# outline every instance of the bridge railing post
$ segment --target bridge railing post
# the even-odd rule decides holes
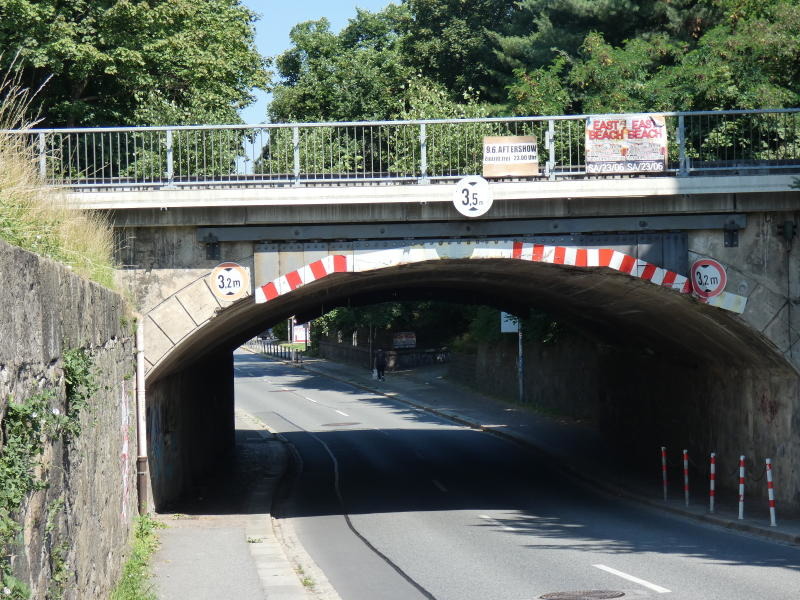
[[[683,177],[688,175],[688,170],[685,139],[685,115],[679,113],[678,120],[678,126],[677,137],[679,153],[679,163],[678,176]]]
[[[545,139],[545,146],[548,151],[548,159],[545,165],[545,175],[551,181],[555,179],[555,144],[554,140],[555,136],[555,124],[554,120],[550,119],[548,121],[548,128]]]
[[[292,126],[293,154],[293,170],[294,184],[299,186],[300,170],[300,131],[298,126]]]
[[[427,129],[425,123],[421,123],[420,126],[419,140],[420,144],[420,176],[418,179],[418,183],[425,184],[429,182],[428,175],[427,150]]]
[[[38,132],[38,148],[39,170],[40,176],[43,181],[45,180],[47,175],[46,152],[46,141],[44,132]]]
[[[173,135],[173,131],[170,129],[166,129],[166,172],[165,174],[167,182],[167,187],[174,187],[174,156]]]

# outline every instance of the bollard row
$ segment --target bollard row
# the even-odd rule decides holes
[[[777,526],[776,519],[776,505],[774,493],[773,466],[771,458],[765,458],[765,471],[769,503],[770,523],[773,527]],[[744,519],[744,509],[746,474],[746,456],[740,455],[738,466],[738,519]],[[716,453],[711,452],[709,463],[709,513],[715,513],[716,487]],[[685,505],[689,507],[689,456],[688,449],[683,449],[682,454],[683,484]],[[668,498],[668,470],[667,447],[661,446],[661,462],[663,495],[665,503]]]

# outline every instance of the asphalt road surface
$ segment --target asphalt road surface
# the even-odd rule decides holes
[[[283,434],[294,447],[299,460],[275,516],[290,520],[300,542],[344,600],[526,600],[563,592],[619,592],[622,598],[662,598],[672,600],[790,600],[800,598],[800,549],[714,528],[597,494],[562,477],[536,453],[486,433],[457,425],[383,396],[254,355],[236,354],[236,404]],[[562,595],[560,599],[607,598],[611,595]]]

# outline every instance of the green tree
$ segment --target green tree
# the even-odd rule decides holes
[[[268,63],[256,50],[254,44],[254,14],[242,6],[238,0],[73,0],[69,2],[54,0],[0,0],[0,67],[8,67],[16,54],[26,84],[34,90],[50,77],[39,97],[44,123],[50,126],[176,124],[241,122],[237,111],[253,101],[252,88],[266,88],[269,82]]]
[[[593,32],[586,35],[575,55],[560,54],[550,65],[531,70],[517,69],[514,81],[508,86],[511,108],[519,113],[526,110],[543,112],[562,106],[577,113],[774,108],[794,106],[800,101],[800,6],[788,0],[774,0],[756,5],[745,1],[726,0],[712,4],[717,12],[715,25],[698,29],[698,39],[690,39],[665,32],[643,34],[617,43],[603,33]]]
[[[274,89],[269,111],[273,122],[373,120],[385,119],[400,110],[403,87],[412,74],[410,67],[402,60],[397,25],[406,13],[401,7],[391,5],[379,13],[358,10],[357,15],[340,34],[332,33],[327,19],[300,23],[293,28],[290,35],[292,47],[278,57],[275,62],[280,80]]]
[[[495,54],[496,32],[504,30],[517,10],[516,3],[509,0],[405,0],[404,4],[410,12],[410,17],[402,23],[405,35],[403,39],[404,56],[413,67],[423,75],[442,84],[451,92],[458,95],[475,90],[481,91],[482,95],[491,100],[501,99],[504,91],[495,85],[494,71],[497,67]]]
[[[663,0],[521,0],[507,30],[496,29],[498,59],[508,73],[514,69],[535,69],[544,67],[561,55],[576,58],[589,33],[599,33],[611,45],[618,46],[627,40],[665,34],[672,39],[690,41],[698,39],[707,28],[719,21],[721,9],[707,0],[674,0],[667,2]]]

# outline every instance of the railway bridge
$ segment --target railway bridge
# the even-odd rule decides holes
[[[144,319],[152,483],[157,505],[176,497],[232,439],[232,349],[289,315],[305,321],[344,304],[367,304],[391,299],[434,298],[491,305],[520,315],[533,306],[551,313],[585,333],[604,357],[583,376],[594,378],[605,416],[625,414],[657,429],[640,433],[633,443],[652,443],[654,436],[677,447],[714,443],[719,451],[771,456],[784,466],[782,500],[800,505],[800,450],[799,345],[800,264],[795,236],[800,194],[795,184],[800,170],[800,110],[384,122],[26,131],[39,151],[42,175],[64,184],[74,205],[108,213],[118,240],[121,283],[128,286]],[[644,119],[662,129],[661,144],[599,141],[590,135],[604,119],[633,127]],[[247,287],[231,297],[210,276],[221,263],[235,263]],[[714,267],[712,290],[693,286],[693,276],[702,265]],[[512,165],[498,165],[491,157],[498,147]],[[480,216],[469,215],[470,201],[481,204]],[[681,432],[686,415],[697,424]],[[528,155],[513,155],[524,142]]]

